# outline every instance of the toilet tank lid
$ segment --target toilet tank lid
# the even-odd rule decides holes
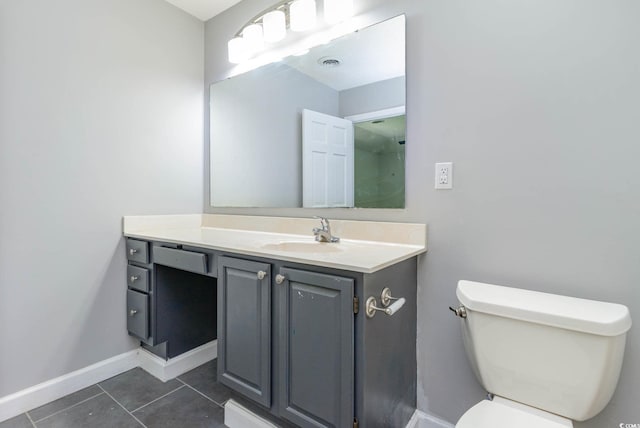
[[[458,285],[456,294],[460,302],[467,308],[474,311],[577,331],[606,336],[616,336],[627,332],[632,324],[628,308],[624,305],[565,296],[470,281],[460,280]]]

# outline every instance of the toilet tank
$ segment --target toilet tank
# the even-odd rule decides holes
[[[468,281],[459,281],[456,295],[466,310],[466,318],[462,319],[463,340],[469,359],[480,382],[490,393],[578,421],[589,419],[601,411],[611,399],[620,375],[627,332],[632,324],[627,306],[576,298]]]

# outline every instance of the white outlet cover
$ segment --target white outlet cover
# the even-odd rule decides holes
[[[443,162],[435,164],[435,177],[434,181],[435,185],[435,189],[453,189],[453,162]]]

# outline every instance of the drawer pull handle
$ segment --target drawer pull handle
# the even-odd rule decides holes
[[[133,283],[139,279],[139,277],[137,276],[131,276],[130,278],[130,282]]]
[[[287,278],[283,275],[281,274],[277,274],[275,278],[275,282],[278,284],[282,284],[285,280]]]
[[[129,315],[133,317],[134,316],[138,313],[138,311],[134,309],[131,309],[129,313]]]
[[[263,280],[265,278],[266,274],[266,272],[264,271],[258,271],[257,273],[257,277],[259,280]]]
[[[136,252],[137,254],[138,250],[133,248],[129,249],[129,253],[132,257]]]

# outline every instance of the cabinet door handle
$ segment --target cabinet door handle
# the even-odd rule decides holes
[[[136,252],[137,254],[138,250],[133,248],[129,249],[129,253],[132,257]]]
[[[257,278],[260,280],[264,279],[266,275],[266,272],[264,271],[258,271],[257,274]]]
[[[137,314],[138,311],[134,309],[131,309],[129,313],[129,315],[133,317],[136,313]]]
[[[287,278],[283,275],[281,274],[277,274],[275,278],[275,282],[278,284],[282,284],[285,280]]]
[[[137,276],[131,276],[130,278],[130,282],[133,283],[139,279],[139,277]]]

